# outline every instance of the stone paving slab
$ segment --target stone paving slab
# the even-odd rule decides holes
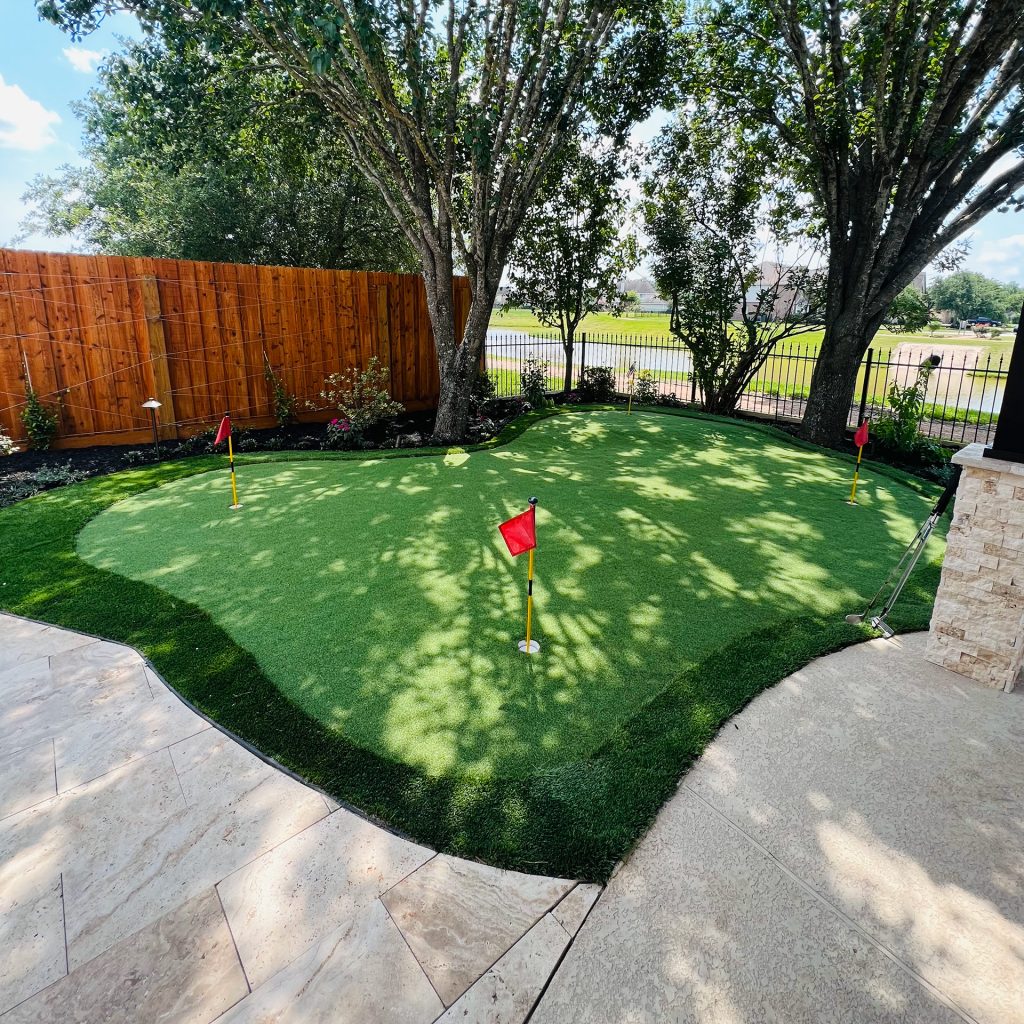
[[[524,1024],[551,972],[550,964],[559,958],[572,938],[550,913],[545,915],[489,970],[464,993],[439,1019],[439,1024]]]
[[[456,999],[542,919],[563,930],[550,913],[574,883],[497,870],[444,857],[378,828],[251,753],[181,703],[135,651],[0,613],[0,915],[0,1023],[61,1020],[82,1024],[151,1021],[358,1021],[362,1024],[432,1024],[445,1007],[382,899],[392,898],[408,932]],[[549,976],[561,953],[550,943],[533,951],[533,974]],[[566,920],[580,913],[574,901],[561,909]]]
[[[4,756],[0,755],[0,819],[30,807],[56,795],[56,783],[54,749],[53,742],[47,739],[27,748],[16,750]]]
[[[592,910],[531,1020],[533,1024],[572,1022],[754,1024],[764,1021],[865,1023],[971,1021],[983,1024],[1023,1024],[1024,1014],[1024,699],[981,686],[922,661],[923,635],[895,642],[873,641],[813,663],[756,699],[710,746]]]
[[[437,856],[388,892],[382,900],[446,1007],[452,1003],[574,886],[573,881],[532,876],[500,870],[446,856]]]
[[[433,851],[399,838],[351,814],[331,814],[222,880],[218,890],[250,984],[257,987],[292,960],[298,950],[306,948],[335,929],[435,855]]]
[[[386,1021],[390,1024],[429,1024],[444,1008],[381,902],[376,899],[343,925],[320,940],[221,1019],[217,1024],[337,1024],[341,1021],[361,1022]]]
[[[231,935],[215,892],[211,889],[121,942],[80,968],[18,1005],[2,1018],[4,1024],[91,1024],[95,1022],[138,1022],[165,1021],[177,1024],[207,1024],[250,993],[245,977],[234,951]]]

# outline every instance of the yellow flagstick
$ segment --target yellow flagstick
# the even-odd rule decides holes
[[[528,655],[539,652],[540,646],[538,642],[532,639],[532,612],[534,565],[534,558],[535,548],[530,548],[528,562],[528,580],[526,614],[526,633],[525,640],[519,642],[519,650]],[[535,508],[538,502],[536,497],[529,498],[529,504]]]
[[[634,391],[634,385],[636,368],[634,362],[630,366],[628,373],[629,381],[629,386],[627,410],[627,415],[631,415],[631,408]]]
[[[534,558],[534,549],[529,550],[528,569],[528,588],[527,601],[526,622],[525,653],[531,653],[532,608],[532,593]]]
[[[864,445],[858,447],[858,454],[850,496],[847,504],[856,505],[856,494],[859,477],[859,471]]]
[[[238,500],[235,470],[233,455],[232,437],[230,431],[227,438],[228,442],[229,466],[233,504],[229,507],[234,511],[242,507]]]

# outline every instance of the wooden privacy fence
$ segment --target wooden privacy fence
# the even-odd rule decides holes
[[[137,442],[152,437],[149,413],[141,404],[153,396],[161,402],[160,419],[162,437],[185,436],[215,424],[226,409],[245,426],[269,426],[275,423],[273,389],[266,373],[268,364],[299,403],[299,418],[324,419],[304,409],[307,400],[316,401],[326,375],[351,367],[363,368],[374,355],[390,367],[392,396],[411,410],[436,408],[439,380],[423,281],[420,276],[134,258],[56,254],[0,249],[0,423],[16,440],[26,437],[21,418],[28,386],[59,414],[58,447]],[[464,325],[470,301],[469,280],[459,278],[453,290],[458,321]]]

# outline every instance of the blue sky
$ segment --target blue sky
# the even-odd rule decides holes
[[[28,181],[37,173],[46,173],[78,158],[80,129],[69,103],[82,98],[96,81],[95,67],[103,54],[117,47],[117,36],[137,34],[137,24],[126,14],[111,18],[98,32],[79,43],[73,43],[54,26],[38,21],[32,0],[5,0],[4,32],[0,38],[0,244],[9,243],[26,211],[20,198]],[[1024,282],[1024,214],[992,214],[971,233],[972,249],[964,266],[1000,279]],[[62,250],[72,248],[68,239],[37,237],[26,240],[25,247]],[[641,129],[639,138],[649,134]]]

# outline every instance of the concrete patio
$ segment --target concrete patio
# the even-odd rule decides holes
[[[464,1022],[562,1024],[567,1022],[755,1024],[762,1021],[1024,1023],[1024,695],[997,693],[922,661],[923,636],[871,642],[814,663],[764,694],[722,731],[598,900],[599,887],[499,870],[437,854],[382,830],[258,758],[183,705],[133,650],[0,614],[0,1021],[143,1022]]]
[[[532,1024],[698,1022],[702,1024],[934,1022],[1024,1023],[1024,700],[1020,693],[1001,694],[922,660],[926,637],[918,635],[859,645],[809,665],[764,694],[723,730],[660,813],[657,822],[601,896],[532,1018]]]

